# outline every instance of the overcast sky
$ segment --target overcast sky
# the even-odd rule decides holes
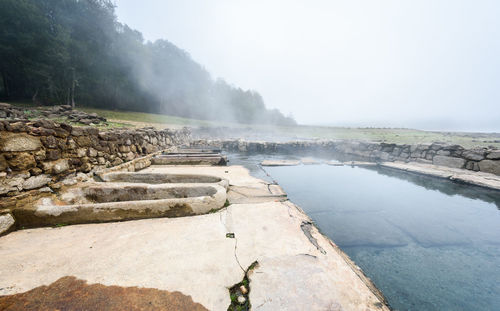
[[[500,2],[496,0],[418,0],[413,1],[389,0],[281,0],[116,0],[118,20],[142,32],[147,40],[166,39],[188,52],[213,75],[245,89],[254,89],[261,93],[268,107],[277,108],[286,114],[292,114],[299,123],[362,126],[380,126],[459,130],[500,131]]]

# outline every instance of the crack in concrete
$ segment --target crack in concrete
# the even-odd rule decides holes
[[[234,192],[241,195],[246,198],[249,198],[249,196],[241,192],[237,191],[234,189],[230,189],[230,191]]]
[[[270,185],[278,185],[277,181],[261,166],[263,165],[258,164],[258,166],[266,175],[268,177],[272,180],[272,184],[268,184],[268,188],[269,186]]]
[[[222,211],[221,210],[219,218],[221,223],[224,227],[225,231],[226,234],[231,233],[234,235],[235,244],[234,245],[234,252],[233,252],[236,262],[243,272],[245,272],[245,270],[242,266],[237,255],[237,245],[238,241],[236,236],[233,231],[229,227],[227,223],[228,214],[230,214],[229,208],[227,207]],[[223,220],[223,212],[225,215],[226,220]]]
[[[317,258],[317,256],[305,253],[301,253],[303,254],[297,254],[299,255],[308,257]]]
[[[295,218],[294,214],[293,216],[291,212],[292,211],[290,211],[292,207],[287,203],[292,203],[288,200],[284,201],[282,203],[287,206],[288,210],[287,209],[289,216],[289,217],[294,218]]]
[[[245,199],[258,198],[264,198],[280,200],[280,202],[287,200],[287,195],[274,195],[269,188],[269,183],[268,186],[268,191],[271,193],[268,195],[248,195],[233,189],[229,190],[240,195]],[[240,202],[235,202],[238,203]]]
[[[322,254],[326,254],[326,252],[318,243],[316,239],[316,238],[313,237],[311,232],[313,227],[313,225],[311,222],[307,221],[303,221],[300,226],[303,232],[308,239]]]
[[[238,258],[237,253],[237,243],[238,241],[235,235],[235,241],[234,252],[234,256],[236,260],[236,261],[242,270],[244,273],[245,271],[245,270],[242,266]]]

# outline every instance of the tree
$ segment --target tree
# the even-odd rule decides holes
[[[285,118],[278,110],[268,111],[261,96],[257,92],[234,87],[221,79],[214,81],[208,72],[191,58],[189,54],[166,40],[158,40],[154,42],[145,42],[141,33],[117,21],[113,3],[109,0],[0,0],[0,62],[1,96],[5,99],[30,99],[34,102],[44,104],[62,104],[90,106],[104,108],[162,113],[202,119],[234,121],[245,123],[270,123],[286,124],[295,123],[291,118]]]

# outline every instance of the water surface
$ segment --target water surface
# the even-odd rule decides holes
[[[287,192],[291,201],[299,205],[316,223],[321,231],[328,236],[354,260],[382,291],[394,309],[403,310],[500,310],[500,192],[438,179],[385,169],[319,165],[284,167],[265,167],[268,177],[257,165],[263,156],[231,156],[232,164],[244,164],[258,177],[276,180]]]

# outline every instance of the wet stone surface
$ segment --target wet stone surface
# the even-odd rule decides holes
[[[71,276],[66,276],[47,286],[40,286],[24,293],[17,294],[6,296],[0,296],[0,310],[10,311],[25,310],[25,311],[36,310],[107,310],[111,311],[126,310],[134,311],[139,310],[170,310],[203,311],[208,310],[203,305],[193,302],[192,298],[181,293],[148,288],[110,286],[106,286],[101,284],[88,284],[84,281]]]

